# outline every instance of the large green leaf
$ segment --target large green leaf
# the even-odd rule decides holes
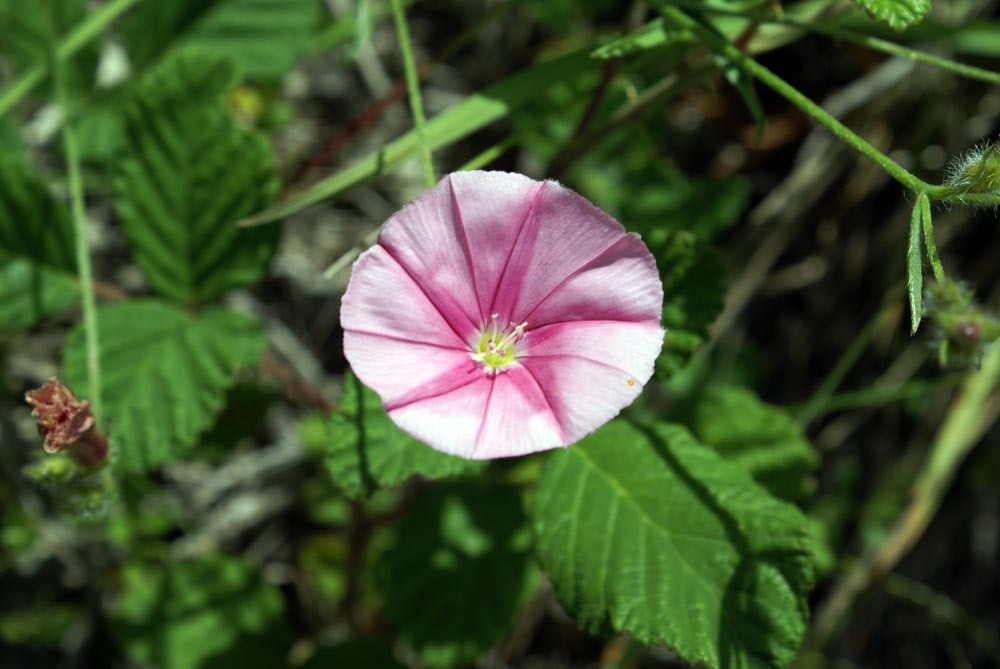
[[[818,455],[805,436],[799,423],[795,421],[782,408],[765,403],[751,389],[732,386],[708,386],[699,393],[690,408],[688,425],[696,438],[701,442],[712,447],[724,457],[735,462],[748,471],[756,481],[778,497],[792,500],[801,498],[807,490],[807,476],[818,464]]]
[[[127,20],[125,33],[130,52],[139,68],[149,65],[172,47],[195,46],[214,55],[231,60],[242,74],[256,78],[278,78],[294,65],[298,58],[306,51],[319,19],[320,2],[316,0],[172,0],[168,2],[142,2]]]
[[[234,75],[227,62],[192,52],[182,52],[145,78],[127,109],[126,142],[115,187],[118,212],[136,260],[157,292],[183,302],[212,301],[234,287],[255,282],[265,275],[278,238],[279,229],[242,230],[234,226],[236,220],[271,203],[279,187],[266,141],[243,130],[228,112],[222,99]]]
[[[903,30],[922,21],[930,10],[931,6],[930,0],[856,0],[857,4],[874,18],[886,23],[895,30]]]
[[[696,350],[706,341],[708,325],[714,320],[722,309],[726,286],[726,272],[721,256],[712,246],[692,234],[684,232],[663,232],[659,238],[651,238],[648,242],[660,268],[665,297],[662,322],[666,331],[663,351],[657,361],[656,368],[659,373],[669,375],[679,370]]]
[[[23,329],[73,302],[77,295],[71,221],[67,209],[52,197],[43,183],[31,173],[23,160],[0,155],[0,331],[14,331]]]
[[[714,450],[696,442],[682,427],[661,423],[647,429],[616,421],[563,452],[550,455],[535,495],[532,512],[539,557],[568,613],[584,628],[591,631],[624,630],[644,644],[666,643],[688,662],[710,667],[787,666],[800,642],[806,623],[806,595],[811,585],[812,571],[806,520],[794,505],[775,499],[753,481],[743,467],[720,457]]]
[[[538,581],[531,563],[531,531],[524,516],[518,492],[511,488],[484,488],[462,485],[426,492],[397,526],[395,545],[385,552],[375,570],[385,605],[385,616],[396,624],[401,638],[415,648],[427,666],[442,667],[468,664],[507,634],[514,618]]]
[[[112,609],[112,633],[134,662],[163,669],[189,669],[193,667],[282,667],[291,639],[284,613],[284,601],[278,588],[265,582],[254,568],[238,559],[219,555],[210,555],[193,560],[177,561],[164,566],[133,560],[123,567],[122,592]]]
[[[472,461],[439,452],[409,436],[394,425],[382,408],[380,399],[377,394],[360,383],[353,374],[347,373],[344,395],[340,405],[330,416],[327,426],[323,449],[327,466],[335,482],[349,496],[356,497],[373,492],[378,487],[392,486],[415,474],[434,479],[476,473],[486,465],[483,461]]]
[[[210,426],[224,403],[226,389],[234,384],[236,368],[256,365],[266,345],[258,323],[240,314],[221,308],[210,308],[193,315],[174,305],[156,300],[137,300],[103,306],[98,312],[101,376],[104,418],[111,420],[111,431],[122,447],[116,456],[119,467],[127,471],[140,472],[171,461],[181,449],[194,443],[200,433]],[[87,387],[86,359],[83,330],[79,324],[69,333],[64,349],[63,379],[80,393]]]

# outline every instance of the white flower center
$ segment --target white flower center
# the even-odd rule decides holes
[[[485,326],[471,355],[473,359],[483,364],[486,373],[497,373],[516,359],[518,344],[524,337],[524,332],[527,322],[523,322],[517,325],[512,322],[506,328],[501,328],[498,323],[498,314],[492,314],[490,323]]]

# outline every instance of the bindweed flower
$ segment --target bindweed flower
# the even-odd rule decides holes
[[[32,415],[36,418],[39,432],[44,438],[43,448],[51,454],[66,449],[79,464],[88,467],[95,466],[105,461],[108,449],[106,437],[97,429],[94,418],[89,409],[90,403],[86,400],[80,401],[69,387],[57,378],[51,378],[41,387],[25,394],[25,401],[33,406]]]
[[[651,375],[664,338],[660,323],[663,293],[654,258],[640,239],[579,195],[553,181],[540,182],[512,173],[471,171],[450,174],[387,220],[377,243],[356,261],[341,309],[345,354],[358,378],[381,396],[386,412],[399,427],[438,450],[474,459],[514,456],[573,443],[611,419],[635,399]]]

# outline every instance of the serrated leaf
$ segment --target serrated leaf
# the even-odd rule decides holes
[[[532,510],[539,558],[567,612],[586,630],[605,631],[607,627],[627,632],[643,644],[667,643],[684,661],[709,667],[786,666],[795,654],[806,624],[806,595],[811,585],[812,571],[805,517],[794,506],[771,497],[740,465],[721,458],[714,450],[696,442],[682,427],[662,423],[643,429],[618,420],[566,450],[550,456],[537,489]]]
[[[163,566],[132,560],[122,570],[122,592],[111,612],[112,632],[134,662],[166,669],[188,669],[192,667],[282,667],[290,642],[290,632],[284,616],[284,601],[278,588],[264,581],[254,568],[239,559],[218,555],[209,555],[193,560],[176,561]]]
[[[183,448],[193,444],[201,432],[210,427],[224,403],[226,389],[233,385],[237,368],[256,365],[267,343],[256,321],[227,309],[210,308],[193,315],[170,303],[149,299],[105,305],[97,311],[104,420],[111,421],[110,433],[121,442],[120,452],[115,454],[117,465],[127,472],[142,472],[173,460]],[[62,377],[68,385],[81,391],[87,387],[86,358],[82,325],[78,325],[68,334],[64,349]]]
[[[665,232],[660,240],[650,240],[649,244],[661,271],[665,297],[662,322],[666,331],[664,349],[656,363],[658,373],[668,375],[675,373],[686,363],[690,356],[707,338],[707,327],[718,315],[722,309],[726,286],[726,271],[720,254],[709,244],[687,232]]]
[[[469,664],[507,634],[515,616],[537,584],[536,573],[531,564],[531,533],[517,491],[511,488],[481,488],[463,485],[429,491],[420,497],[413,509],[397,524],[395,545],[386,551],[376,567],[376,576],[385,604],[385,616],[396,624],[400,637],[412,646],[427,666],[445,667]]]
[[[602,46],[591,52],[590,57],[603,60],[620,57],[639,51],[643,51],[671,44],[690,41],[693,37],[690,31],[667,26],[664,17],[658,17],[629,34]]]
[[[326,464],[335,483],[351,498],[373,493],[376,488],[395,485],[415,474],[432,479],[473,474],[483,469],[485,462],[465,460],[459,457],[439,452],[411,437],[395,426],[383,410],[379,396],[361,383],[349,371],[345,379],[344,394],[339,409],[331,413],[327,426],[327,440],[324,450]]]
[[[171,48],[194,46],[214,56],[230,60],[245,77],[275,79],[290,69],[309,46],[309,41],[319,20],[320,3],[315,0],[172,0],[168,2],[145,2],[136,7],[126,24],[125,34],[133,59],[140,68],[149,65]]]
[[[920,323],[923,310],[922,300],[923,280],[921,235],[922,231],[920,205],[919,198],[912,210],[908,240],[906,264],[907,268],[907,291],[909,300],[911,319],[911,335],[916,333]],[[920,197],[927,197],[923,193]]]
[[[751,389],[732,386],[708,386],[699,392],[690,409],[688,424],[694,436],[702,443],[712,447],[725,458],[738,464],[752,475],[757,482],[778,497],[790,500],[800,499],[805,492],[805,478],[819,463],[818,455],[803,433],[801,426],[779,407],[764,403]]]
[[[28,166],[22,161],[0,157],[0,331],[15,331],[25,329],[75,301],[77,297],[72,229],[68,211],[64,205],[54,199],[40,180],[30,173]]]
[[[185,303],[213,301],[231,288],[255,282],[266,274],[280,230],[246,230],[235,227],[236,220],[271,203],[279,187],[266,141],[243,130],[229,114],[222,99],[234,75],[228,63],[196,53],[182,53],[145,77],[126,112],[126,141],[115,186],[117,209],[125,232],[131,243],[134,257],[158,293]]]
[[[901,31],[922,21],[930,10],[931,6],[930,0],[856,0],[858,5],[874,18],[885,23],[894,30]]]

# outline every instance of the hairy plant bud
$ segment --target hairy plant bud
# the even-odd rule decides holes
[[[947,279],[927,284],[924,295],[924,315],[931,325],[931,344],[936,349],[940,366],[978,366],[984,353],[1000,336],[1000,324],[995,317],[976,304],[972,291],[966,284]]]
[[[974,148],[964,155],[952,161],[948,167],[945,184],[953,188],[958,194],[957,200],[961,201],[961,195],[968,194],[1000,194],[1000,144],[993,142],[988,142]]]

